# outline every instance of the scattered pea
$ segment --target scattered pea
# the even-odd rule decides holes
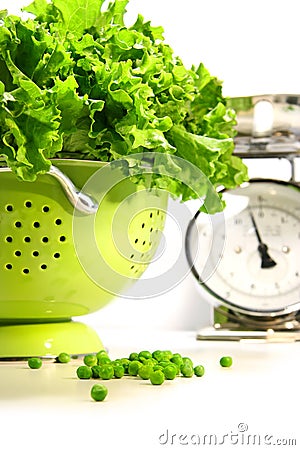
[[[33,358],[29,358],[28,362],[28,366],[32,369],[37,369],[41,368],[42,364],[42,362],[41,358],[35,357],[31,357]]]
[[[84,365],[78,367],[76,373],[77,373],[77,377],[81,379],[90,379],[92,376],[92,371],[91,367]]]
[[[139,354],[137,352],[134,352],[130,353],[128,360],[129,359],[131,361],[138,360],[139,358]]]
[[[114,374],[114,367],[110,364],[105,364],[100,366],[99,367],[99,372],[100,378],[105,379],[103,380],[108,380],[113,378]]]
[[[156,371],[152,371],[150,375],[150,380],[151,384],[156,385],[161,385],[165,380],[165,376],[162,370],[158,370]]]
[[[100,350],[96,353],[97,358],[101,356],[108,356],[108,354],[106,350],[102,349]]]
[[[159,361],[163,359],[163,355],[164,356],[162,351],[160,350],[156,350],[152,353],[152,357],[156,360]]]
[[[139,359],[143,358],[147,360],[148,359],[152,358],[152,353],[146,350],[139,352],[138,357]]]
[[[177,375],[177,367],[171,364],[170,364],[165,367],[164,366],[163,372],[167,380],[174,380]]]
[[[171,359],[173,355],[172,351],[168,350],[164,350],[163,353],[163,359],[166,360],[170,360],[170,357]]]
[[[187,357],[182,357],[182,363],[185,364],[191,364],[189,365],[193,366],[193,360],[192,362],[191,358]]]
[[[146,350],[130,353],[128,358],[120,358],[113,360],[110,359],[106,351],[101,351],[95,355],[91,354],[84,357],[84,366],[77,367],[77,374],[78,378],[86,379],[95,378],[109,380],[113,378],[121,378],[126,374],[133,376],[138,376],[143,380],[150,380],[151,385],[159,385],[163,384],[165,380],[173,380],[178,376],[182,375],[184,377],[189,378],[193,376],[201,377],[205,374],[205,369],[203,365],[198,365],[194,366],[191,358],[182,355],[178,353],[173,353],[169,350],[156,350],[152,353]],[[102,401],[106,396],[108,391],[106,386],[99,384],[92,386],[91,393],[91,397],[96,401]],[[219,360],[221,367],[230,367],[233,359],[229,356],[224,356]],[[59,356],[62,361],[68,362],[68,354],[61,354]]]
[[[157,365],[154,365],[152,369],[154,370],[152,371],[163,370],[163,366],[159,364],[155,364]]]
[[[90,394],[93,400],[98,401],[103,401],[106,397],[108,393],[108,391],[107,387],[101,384],[94,384],[91,389]]]
[[[186,363],[182,365],[180,369],[182,375],[185,377],[189,378],[193,376],[194,374],[193,366],[188,363]]]
[[[100,378],[100,367],[99,365],[95,365],[91,367],[92,373],[92,378]]]
[[[142,379],[147,380],[149,379],[151,374],[153,370],[151,366],[149,365],[143,365],[139,368],[138,373],[138,374]]]
[[[71,357],[68,353],[64,352],[61,352],[57,357],[57,362],[62,363],[69,363],[71,359]]]
[[[130,362],[128,366],[128,374],[132,376],[137,376],[139,370],[142,365],[143,367],[143,364],[139,361],[135,360]]]
[[[97,356],[94,354],[87,354],[86,356],[85,354],[83,361],[85,365],[91,367],[97,364]]]
[[[194,374],[198,377],[202,377],[204,375],[205,371],[204,366],[202,365],[198,365],[194,367]]]
[[[233,361],[232,362],[232,357],[230,356],[224,356],[220,358],[220,365],[223,367],[229,367],[231,366]]]
[[[103,355],[97,358],[97,364],[100,365],[111,363],[111,359],[107,356]]]
[[[113,365],[114,373],[115,378],[122,378],[124,375],[125,371],[124,367],[120,364],[115,364],[117,365]]]
[[[170,362],[174,363],[175,364],[179,367],[183,364],[183,361],[181,355],[177,354],[175,354],[171,357],[173,358],[170,358]]]
[[[152,358],[147,359],[146,358],[143,362],[144,365],[152,367],[156,365],[157,365],[157,361],[155,359],[151,357]]]
[[[120,361],[124,368],[125,372],[125,374],[128,374],[128,369],[130,361],[128,358],[121,358]]]

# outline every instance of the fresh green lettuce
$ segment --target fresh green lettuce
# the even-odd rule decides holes
[[[45,0],[36,0],[24,9],[31,17],[24,19],[0,11],[0,154],[20,179],[34,182],[38,174],[49,171],[51,158],[72,158],[114,161],[137,153],[150,152],[177,156],[197,166],[217,191],[220,186],[234,188],[247,178],[246,168],[240,159],[233,155],[236,118],[223,95],[221,82],[202,65],[187,69],[164,40],[162,27],[154,27],[140,15],[132,26],[125,26],[124,21],[128,0],[116,0],[103,9],[104,0],[53,0],[49,3]],[[153,185],[167,187],[171,194],[186,200],[199,195],[180,181],[163,175],[153,177]]]

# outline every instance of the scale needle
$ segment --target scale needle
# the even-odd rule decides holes
[[[261,268],[269,268],[273,267],[277,264],[270,256],[268,252],[268,246],[262,241],[254,216],[252,212],[249,207],[249,213],[259,244],[257,248],[260,254],[261,258]]]

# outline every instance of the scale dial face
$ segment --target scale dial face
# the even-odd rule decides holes
[[[253,180],[234,190],[224,191],[223,195],[226,205],[224,212],[211,217],[200,213],[196,219],[196,233],[190,243],[194,246],[188,259],[192,259],[192,270],[204,289],[214,300],[242,313],[260,316],[274,316],[288,313],[300,309],[300,188],[290,183],[267,180]],[[195,235],[197,249],[195,253]]]

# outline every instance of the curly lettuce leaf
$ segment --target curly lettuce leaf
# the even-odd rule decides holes
[[[233,139],[235,132],[235,114],[222,95],[222,83],[201,64],[188,70],[164,40],[162,27],[154,27],[139,14],[133,26],[126,27],[124,19],[128,0],[114,0],[103,10],[104,0],[35,0],[25,10],[33,14],[34,18],[23,19],[1,12],[0,41],[0,153],[20,179],[33,181],[38,174],[47,172],[50,164],[49,158],[74,158],[112,161],[135,154],[152,153],[178,156],[199,168],[217,192],[218,186],[235,187],[247,178],[247,171],[241,160],[233,156]],[[192,189],[177,179],[175,175],[186,169],[167,158],[170,172],[176,166],[173,178],[162,171],[161,176],[153,175],[152,184],[159,187],[166,187],[172,195],[185,200],[196,196]],[[205,182],[201,188],[204,196],[208,191]]]

